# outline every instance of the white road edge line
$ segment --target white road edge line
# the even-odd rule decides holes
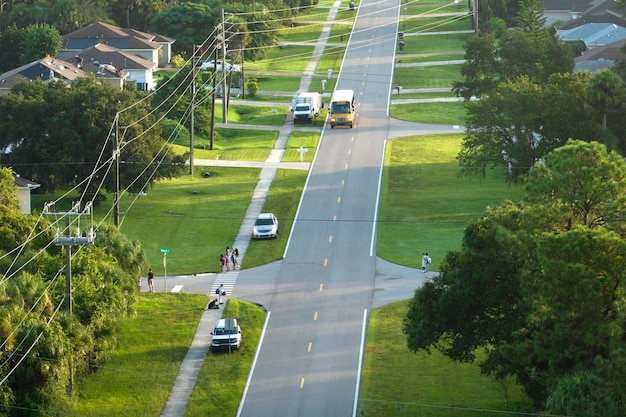
[[[264,338],[271,314],[271,311],[267,313],[266,318],[260,338],[257,347],[254,358],[252,362],[249,374],[247,379],[242,397],[236,416],[240,417],[242,412],[243,407],[251,381],[252,377],[260,352],[263,342]]]
[[[354,398],[353,409],[352,417],[356,417],[357,413],[358,399],[359,397],[360,383],[363,361],[365,346],[365,339],[367,323],[367,314],[368,310],[364,309],[362,329],[360,351],[356,382],[355,394]]]
[[[386,149],[387,140],[385,140],[383,144],[383,149],[381,159],[379,176],[378,183],[376,199],[375,204],[375,209],[374,216],[372,224],[371,241],[370,248],[370,257],[375,255],[375,240],[377,221],[379,203],[382,183],[382,177],[384,169],[384,161]]]

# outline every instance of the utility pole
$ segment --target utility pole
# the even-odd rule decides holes
[[[80,216],[87,214],[92,214],[91,206],[91,202],[88,202],[83,211],[80,211],[80,203],[75,203],[69,212],[50,212],[51,202],[44,205],[43,214],[64,215],[66,222],[64,231],[58,231],[54,239],[54,243],[58,246],[64,246],[66,255],[66,264],[65,268],[66,282],[65,300],[66,310],[69,316],[73,314],[72,306],[71,263],[72,246],[89,244],[93,244],[95,239],[95,233],[93,230],[93,218],[91,224],[89,231],[83,236],[78,226],[76,232],[72,235],[70,216],[77,216],[79,226],[80,224]],[[73,388],[73,362],[70,357],[69,372],[69,378],[66,390],[68,396],[72,394]]]
[[[115,187],[113,208],[114,214],[114,224],[116,228],[119,228],[119,211],[120,189],[120,163],[121,145],[123,145],[123,142],[120,138],[120,128],[123,129],[125,135],[128,126],[119,126],[119,113],[117,113],[115,117],[115,129],[114,133],[115,139],[113,154],[115,161],[116,166],[115,173]]]
[[[115,181],[114,204],[114,226],[119,229],[119,205],[120,183],[120,153],[119,142],[120,144],[119,135],[119,112],[115,117],[115,130],[114,134],[115,138],[114,149],[114,156],[116,164],[115,175]]]
[[[213,151],[214,140],[215,118],[215,111],[216,89],[216,80],[217,74],[216,70],[217,64],[217,48],[215,45],[214,50],[214,70],[212,80],[212,89],[211,112],[210,135],[210,144],[209,149]]]
[[[222,122],[227,124],[228,120],[228,108],[226,81],[227,77],[226,66],[226,53],[227,47],[225,33],[225,24],[224,9],[221,9],[221,37],[222,45],[221,43],[222,55],[222,71],[221,75],[222,91],[223,98],[222,103]]]
[[[190,175],[193,176],[194,174],[194,138],[195,130],[194,126],[195,106],[195,101],[196,87],[195,83],[196,73],[197,45],[193,45],[192,67],[191,69],[190,92]]]
[[[478,0],[473,0],[473,10],[474,24],[475,34],[477,37],[478,33]]]

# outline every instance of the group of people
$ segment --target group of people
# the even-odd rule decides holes
[[[220,272],[228,271],[232,270],[235,270],[240,266],[238,261],[239,257],[239,252],[237,248],[232,249],[227,246],[226,249],[226,254],[220,254]]]

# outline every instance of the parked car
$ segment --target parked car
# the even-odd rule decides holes
[[[279,223],[276,217],[271,213],[261,213],[257,218],[255,222],[253,227],[252,236],[254,239],[271,238],[276,238],[278,233]]]
[[[212,70],[216,67],[217,72],[222,72],[222,61],[218,60],[216,65],[215,60],[206,60],[208,61],[203,61],[200,65],[201,70]],[[228,72],[240,72],[241,70],[240,66],[235,64],[231,64],[226,61],[225,67]]]
[[[211,346],[214,351],[223,349],[225,350],[234,349],[238,350],[240,348],[242,340],[242,334],[241,329],[238,324],[237,319],[233,318],[219,319],[212,333],[211,331],[212,339]]]

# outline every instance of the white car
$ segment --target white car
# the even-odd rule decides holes
[[[214,60],[209,60],[202,62],[200,66],[201,70],[210,71],[216,69],[217,72],[222,72],[222,61],[217,61],[217,65]],[[240,66],[235,64],[225,63],[225,67],[228,72],[240,72],[241,70]]]
[[[252,236],[254,239],[271,238],[276,238],[278,233],[279,223],[276,217],[271,213],[261,213],[257,218],[255,222],[253,227]]]
[[[212,338],[211,346],[214,351],[221,350],[230,350],[232,349],[239,350],[242,342],[242,333],[236,318],[226,318],[218,320],[213,332],[211,332]]]

